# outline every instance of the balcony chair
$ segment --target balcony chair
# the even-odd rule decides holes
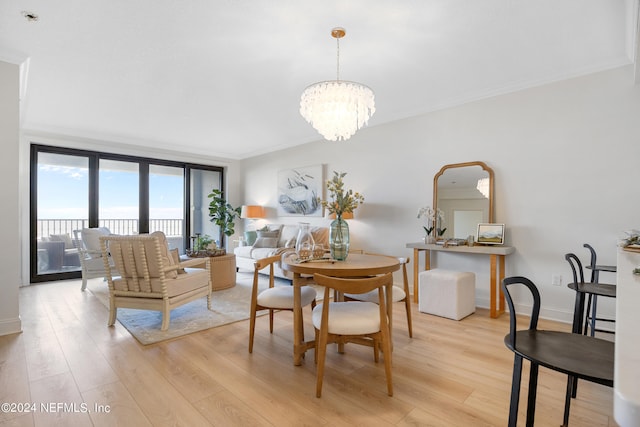
[[[274,286],[274,263],[279,262],[282,256],[278,255],[269,257],[260,259],[254,263],[254,271],[253,284],[251,298],[250,321],[249,346],[249,353],[252,353],[253,347],[256,318],[257,312],[261,310],[269,310],[269,321],[270,333],[273,333],[273,316],[275,310],[284,310],[293,311],[294,303],[293,296],[294,286]],[[315,308],[315,303],[316,293],[315,289],[309,286],[303,286],[301,289],[301,307],[311,304]],[[259,291],[259,272],[269,266],[269,286],[266,290]]]
[[[63,259],[61,268],[68,267],[75,267],[80,266],[79,252],[73,241],[71,235],[67,233],[63,234],[51,234],[49,237],[49,241],[54,242],[63,242]]]
[[[106,280],[107,273],[105,269],[101,251],[99,236],[107,236],[111,234],[108,228],[103,227],[97,228],[84,228],[80,230],[74,230],[74,245],[78,248],[82,275],[82,283],[81,290],[84,291],[87,285],[87,280],[95,278],[103,278]],[[109,256],[109,262],[113,269],[113,260]]]
[[[374,359],[378,363],[380,348],[383,352],[388,395],[392,397],[393,393],[391,366],[391,345],[384,288],[394,279],[391,273],[367,278],[339,278],[327,276],[315,273],[314,280],[317,284],[325,287],[323,302],[314,308],[312,317],[315,333],[317,371],[316,396],[321,398],[327,343],[333,343],[344,344],[349,342],[373,347]],[[367,293],[376,290],[379,297],[376,303],[360,301],[345,301],[329,302],[330,292],[357,294]]]
[[[161,331],[167,330],[170,322],[170,311],[177,307],[206,296],[208,309],[211,309],[211,291],[209,267],[209,259],[206,263],[206,269],[187,268],[202,263],[202,259],[191,259],[176,264],[169,252],[165,234],[157,231],[150,234],[127,236],[100,236],[102,258],[108,278],[110,310],[108,326],[112,326],[116,321],[118,307],[162,311]],[[108,263],[109,253],[113,259],[115,269]]]

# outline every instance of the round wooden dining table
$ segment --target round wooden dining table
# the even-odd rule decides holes
[[[396,257],[382,255],[362,254],[349,254],[346,260],[340,261],[328,259],[299,262],[296,253],[288,253],[282,256],[281,265],[282,269],[293,273],[294,299],[294,365],[300,365],[302,357],[307,350],[315,347],[315,340],[305,342],[303,336],[303,326],[300,287],[313,283],[313,274],[317,273],[333,277],[347,278],[352,277],[366,277],[390,273],[400,269],[400,263]],[[390,333],[392,324],[392,293],[393,279],[387,285],[386,294]]]

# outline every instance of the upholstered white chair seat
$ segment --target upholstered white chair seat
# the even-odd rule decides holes
[[[345,296],[354,299],[361,301],[377,303],[378,299],[378,293],[376,289],[372,291],[364,294],[357,295],[349,294],[345,294]],[[392,302],[396,302],[403,301],[406,296],[405,292],[400,286],[394,285],[392,293]]]
[[[257,298],[258,305],[275,309],[293,309],[293,286],[277,286],[275,287],[266,289],[260,292]],[[312,302],[316,297],[316,292],[314,288],[307,286],[301,287],[301,306],[305,306],[312,303]]]
[[[328,332],[332,334],[343,335],[360,335],[374,333],[380,331],[380,309],[376,303],[364,302],[356,301],[358,302],[349,301],[351,302],[331,302],[329,306],[329,313]],[[323,304],[318,304],[314,309],[312,315],[312,321],[315,328],[320,329],[322,316],[322,308]],[[376,294],[379,291],[375,290]]]

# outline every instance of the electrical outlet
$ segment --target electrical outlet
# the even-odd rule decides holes
[[[552,277],[552,285],[555,286],[561,286],[562,284],[562,275],[560,274],[553,274]]]

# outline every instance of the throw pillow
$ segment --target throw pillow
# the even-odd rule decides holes
[[[180,263],[180,259],[179,252],[177,248],[170,250],[170,254],[175,265],[179,265]],[[186,274],[186,271],[182,268],[178,268],[177,271],[178,274]]]
[[[278,238],[279,236],[280,231],[279,230],[271,231],[266,231],[258,230],[257,233],[258,238],[263,237],[274,237]]]
[[[259,236],[261,237],[258,237],[253,246],[253,248],[276,248],[278,243],[278,237],[265,237]]]
[[[163,264],[168,265],[174,265],[173,259],[169,253],[168,242],[167,244],[166,236],[163,232],[157,231],[150,234],[152,236],[158,236],[159,240],[160,250]],[[173,271],[166,272],[165,277],[172,279],[177,278],[177,273],[174,269]]]
[[[69,249],[74,247],[73,244],[71,237],[69,234],[51,234],[50,237],[52,241],[60,241],[64,242],[64,247],[65,249]]]

